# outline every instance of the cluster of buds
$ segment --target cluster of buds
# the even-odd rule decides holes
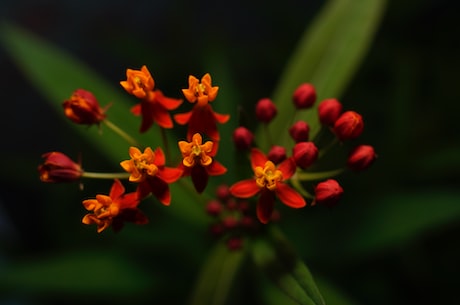
[[[294,208],[301,208],[307,205],[306,199],[312,199],[311,205],[321,204],[327,206],[334,206],[340,199],[344,191],[339,182],[331,177],[341,173],[345,168],[334,169],[321,172],[315,172],[310,169],[319,159],[337,140],[341,142],[357,139],[362,133],[365,126],[361,115],[353,110],[343,112],[343,106],[336,98],[330,98],[320,102],[317,108],[319,120],[323,129],[328,130],[333,136],[332,141],[324,147],[318,147],[318,139],[310,139],[310,127],[307,121],[297,120],[287,129],[293,145],[290,157],[286,147],[273,143],[266,155],[258,148],[254,146],[254,135],[247,127],[241,126],[234,130],[233,139],[236,149],[249,151],[254,177],[234,184],[230,187],[230,191],[233,196],[240,198],[249,198],[260,194],[257,205],[257,216],[262,223],[269,223],[274,210],[274,203],[276,197],[287,206]],[[354,171],[360,171],[369,167],[377,157],[373,147],[369,145],[358,145],[352,149],[344,165]],[[305,109],[311,109],[315,103],[317,98],[315,87],[308,83],[303,83],[296,88],[292,96],[293,105],[297,113]],[[267,125],[274,120],[278,112],[276,104],[268,98],[262,98],[255,104],[255,115],[258,121]],[[311,190],[306,190],[306,181],[315,181],[310,186]],[[272,138],[267,133],[266,138]]]
[[[200,194],[206,189],[210,177],[224,175],[228,169],[216,159],[221,138],[217,125],[228,122],[230,115],[216,113],[210,104],[217,99],[219,87],[213,86],[210,74],[206,74],[200,79],[191,75],[188,79],[188,88],[182,89],[183,97],[193,106],[189,111],[174,113],[183,103],[183,99],[168,97],[156,88],[156,84],[147,67],[143,66],[140,70],[126,69],[126,80],[120,82],[121,87],[139,101],[130,109],[134,115],[141,116],[140,133],[147,131],[156,124],[162,133],[178,124],[187,126],[185,136],[177,141],[176,151],[180,157],[180,162],[173,163],[168,144],[165,140],[162,147],[141,146],[135,139],[109,120],[106,112],[108,107],[101,108],[94,94],[79,88],[63,103],[64,113],[73,123],[99,126],[103,123],[117,133],[130,144],[127,149],[128,158],[119,162],[122,173],[101,173],[85,171],[80,162],[76,162],[61,152],[51,152],[43,155],[44,161],[38,168],[41,180],[45,182],[66,182],[77,181],[83,178],[100,178],[113,180],[113,185],[107,194],[99,194],[92,198],[83,200],[82,205],[87,211],[81,222],[87,225],[95,224],[99,233],[111,226],[115,231],[121,230],[125,222],[144,224],[149,221],[139,208],[139,204],[147,197],[152,197],[165,206],[170,206],[173,196],[168,185],[189,177],[196,192]],[[224,236],[230,249],[239,249],[243,242],[243,237],[258,230],[261,226],[279,218],[279,212],[275,205],[277,199],[289,207],[297,209],[307,206],[307,200],[311,200],[310,205],[334,206],[343,194],[343,187],[332,177],[342,172],[343,168],[321,172],[311,170],[328,148],[320,146],[316,138],[311,136],[308,122],[298,119],[288,128],[287,132],[292,141],[292,149],[274,142],[266,153],[255,145],[254,133],[242,125],[234,130],[232,140],[238,150],[248,152],[253,173],[253,177],[235,182],[230,186],[222,186],[217,189],[216,198],[206,204],[206,211],[216,219],[211,231],[216,235]],[[335,99],[325,99],[318,106],[318,116],[324,130],[328,130],[335,140],[342,142],[356,139],[363,132],[364,124],[361,115],[353,111],[343,112],[341,103]],[[353,171],[363,171],[372,164],[376,156],[374,149],[371,145],[358,145],[352,149],[345,164]],[[313,108],[317,98],[313,84],[303,83],[293,92],[292,99],[296,113]],[[255,105],[255,116],[260,123],[268,126],[277,115],[278,109],[270,98],[262,98]],[[132,192],[125,192],[124,178],[134,186]],[[258,200],[253,210],[252,198]],[[315,180],[314,184],[308,186],[306,182]]]
[[[261,230],[261,223],[258,221],[250,207],[250,203],[248,200],[236,198],[230,193],[228,185],[223,184],[216,188],[215,198],[207,202],[205,209],[208,215],[212,217],[213,221],[210,227],[210,232],[213,237],[223,239],[230,250],[239,250],[244,244],[244,238],[257,233]],[[271,221],[276,221],[280,214],[276,211],[272,214]]]

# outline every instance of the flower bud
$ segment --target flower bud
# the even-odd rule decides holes
[[[347,163],[348,167],[352,170],[356,171],[360,171],[365,169],[369,167],[374,161],[376,157],[376,154],[373,146],[367,145],[359,145],[352,150],[348,158]]]
[[[293,148],[293,157],[295,162],[297,166],[303,169],[305,169],[315,162],[318,156],[318,150],[316,146],[313,142],[298,142]]]
[[[292,138],[296,143],[308,141],[310,128],[308,124],[304,121],[298,121],[292,125],[289,130],[289,133]]]
[[[299,109],[303,109],[312,107],[316,100],[316,92],[315,88],[312,84],[306,83],[304,83],[297,87],[293,94],[293,100],[296,108]]]
[[[278,164],[285,160],[287,156],[286,155],[286,151],[285,147],[276,145],[273,145],[267,155],[268,159],[274,163],[274,164]]]
[[[209,215],[214,216],[216,216],[220,214],[223,208],[221,203],[217,200],[212,200],[208,202],[206,206],[206,211]]]
[[[353,111],[347,111],[342,114],[336,121],[334,125],[334,131],[336,135],[341,141],[354,139],[361,135],[363,131],[364,127],[364,123],[361,115]]]
[[[326,99],[321,102],[318,106],[318,113],[320,122],[325,125],[333,126],[335,122],[339,117],[342,112],[342,105],[338,100],[334,98],[329,98],[331,99]]]
[[[240,126],[235,129],[233,133],[233,141],[237,149],[242,150],[246,150],[250,148],[254,138],[253,133],[248,129],[244,127]]]
[[[263,98],[258,101],[256,105],[255,114],[256,112],[256,118],[260,121],[265,123],[269,123],[276,115],[277,113],[277,109],[275,104],[268,98]]]
[[[103,109],[100,107],[98,102],[94,95],[90,92],[82,89],[77,89],[72,95],[69,99],[63,102],[63,106],[65,115],[67,117],[75,123],[80,124],[97,124],[104,120],[106,116]]]
[[[343,193],[343,189],[335,179],[329,179],[325,181],[318,183],[315,189],[315,200],[313,204],[318,203],[327,206],[334,206],[340,199]]]
[[[216,190],[216,194],[217,198],[223,201],[226,201],[231,195],[229,191],[229,186],[225,184],[222,184],[218,186]]]
[[[39,165],[38,169],[40,176],[40,180],[44,182],[69,182],[77,180],[82,176],[83,172],[81,166],[73,161],[66,155],[62,153],[58,152],[50,152],[42,155],[45,160],[43,164]]]
[[[229,250],[231,251],[235,251],[241,249],[243,245],[243,241],[242,238],[238,237],[232,237],[228,239],[226,243]]]

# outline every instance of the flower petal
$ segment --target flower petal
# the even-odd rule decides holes
[[[274,208],[275,197],[272,191],[265,190],[261,192],[261,195],[257,203],[257,216],[260,222],[267,224],[269,221],[272,215]]]
[[[261,167],[263,168],[268,160],[268,159],[263,152],[256,148],[252,148],[251,151],[250,157],[251,159],[251,164],[254,171],[256,167]]]
[[[165,156],[161,147],[157,147],[154,152],[155,156],[154,164],[158,166],[164,166],[165,164]]]
[[[306,206],[306,202],[304,198],[296,191],[285,183],[278,182],[276,190],[275,189],[276,194],[281,201],[286,205],[292,208],[301,208],[305,206]]]
[[[164,205],[168,206],[170,203],[171,199],[171,195],[168,184],[164,181],[155,176],[154,177],[150,177],[145,181],[148,181],[151,190],[153,195]]]
[[[278,169],[282,172],[283,180],[286,180],[292,177],[296,170],[296,164],[293,158],[288,158],[278,165]]]
[[[207,186],[209,177],[207,172],[205,168],[202,166],[198,164],[196,164],[191,170],[191,178],[194,186],[197,192],[201,194]]]
[[[115,179],[110,191],[109,196],[113,201],[118,198],[122,196],[122,195],[125,191],[125,189],[123,185],[120,180],[116,179]]]
[[[211,164],[205,168],[210,176],[214,176],[221,175],[227,172],[227,168],[222,165],[222,164],[215,160],[213,160]]]
[[[159,90],[155,90],[155,100],[163,107],[168,110],[173,110],[180,106],[184,100],[172,98],[164,96],[162,92]]]
[[[229,189],[230,193],[234,196],[240,198],[248,198],[252,197],[258,193],[261,189],[257,184],[255,180],[253,179],[246,179],[248,180],[243,180],[236,183],[232,185]]]
[[[174,115],[174,119],[178,124],[183,125],[188,124],[189,121],[192,115],[192,111],[189,111],[189,112],[177,114]]]
[[[162,167],[164,168],[159,168],[159,172],[155,175],[160,179],[169,184],[174,182],[176,181],[182,176],[183,172],[181,169],[168,167]]]

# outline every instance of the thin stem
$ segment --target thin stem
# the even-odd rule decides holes
[[[139,147],[139,143],[131,136],[123,130],[113,123],[107,119],[104,119],[102,122],[106,124],[107,127],[111,129],[116,133],[122,138],[127,141],[130,145],[137,147]]]
[[[304,197],[309,199],[313,199],[315,197],[309,193],[301,184],[301,181],[298,176],[298,173],[297,173],[293,176],[292,176],[290,180],[293,187]]]
[[[125,179],[129,178],[130,174],[128,173],[122,172],[124,173],[104,173],[92,172],[88,172],[84,171],[82,175],[82,177],[86,178],[103,179]]]
[[[264,123],[263,126],[265,135],[268,141],[269,145],[269,147],[273,146],[273,142],[271,138],[270,132],[268,126],[268,124]]]
[[[160,132],[162,140],[164,151],[166,156],[166,160],[171,160],[171,156],[169,147],[168,143],[167,134],[166,136],[165,128],[160,127]]]
[[[294,177],[299,181],[310,181],[319,180],[339,175],[340,174],[345,171],[345,168],[339,168],[339,169],[317,172],[298,172],[292,177]]]

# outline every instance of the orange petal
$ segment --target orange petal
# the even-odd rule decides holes
[[[189,121],[192,115],[192,111],[184,113],[174,115],[174,119],[178,124],[183,125],[187,124]]]
[[[261,189],[256,183],[257,182],[253,179],[246,179],[248,180],[243,180],[236,183],[231,186],[229,190],[232,195],[239,198],[248,198],[252,197],[258,193]]]
[[[160,179],[169,184],[170,183],[172,183],[176,181],[182,176],[183,172],[181,169],[168,167],[165,167],[161,169],[160,168],[156,176]]]
[[[166,109],[169,110],[173,110],[180,106],[182,104],[183,100],[179,99],[171,98],[164,96],[162,92],[160,90],[156,90],[155,93],[155,100]]]
[[[296,191],[286,184],[285,183],[277,182],[277,187],[275,191],[279,199],[286,205],[292,208],[302,208],[302,207],[306,206],[306,202],[304,198]]]

